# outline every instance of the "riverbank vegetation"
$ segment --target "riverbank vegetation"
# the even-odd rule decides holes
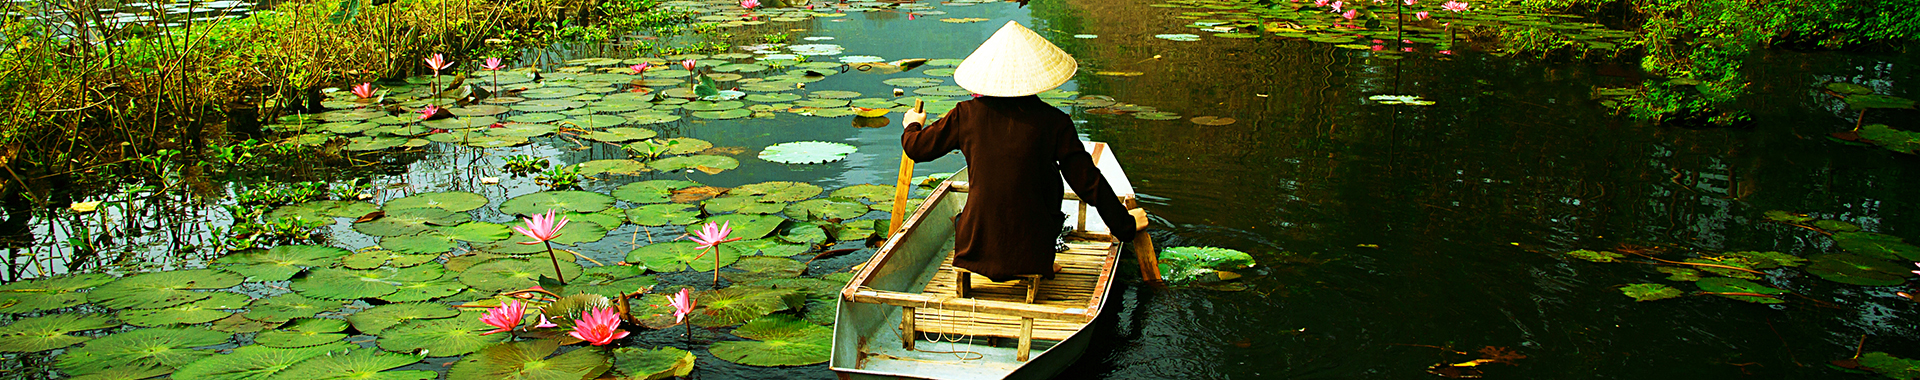
[[[1775,48],[1838,49],[1885,51],[1898,50],[1920,38],[1920,0],[1821,0],[1758,2],[1726,0],[1659,1],[1651,0],[1524,0],[1517,3],[1529,12],[1581,14],[1618,29],[1639,31],[1637,37],[1623,42],[1621,51],[1639,51],[1639,65],[1651,78],[1644,81],[1642,90],[1621,102],[1624,112],[1636,119],[1687,124],[1736,125],[1745,121],[1744,113],[1729,107],[1745,90],[1749,82],[1740,71],[1746,58],[1756,49]],[[1535,33],[1540,29],[1518,25],[1493,26],[1507,52],[1545,55],[1557,52],[1585,52],[1590,45],[1561,35]]]
[[[8,168],[4,188],[10,199],[48,205],[61,195],[50,188],[104,188],[126,176],[151,178],[179,174],[158,169],[168,165],[135,165],[142,162],[209,161],[208,145],[234,158],[241,154],[310,156],[325,152],[253,144],[236,148],[232,145],[260,132],[259,125],[287,113],[320,111],[321,89],[426,73],[420,57],[446,53],[449,62],[473,62],[480,57],[509,56],[528,46],[542,46],[566,39],[606,39],[616,30],[656,29],[673,34],[689,16],[656,9],[654,0],[525,0],[503,1],[439,0],[294,0],[245,17],[207,20],[159,17],[146,22],[124,22],[93,11],[110,5],[89,0],[65,0],[52,3],[17,3],[9,10],[18,16],[7,20],[3,31],[7,45],[0,52],[0,164]],[[256,162],[277,162],[269,157],[257,157]]]

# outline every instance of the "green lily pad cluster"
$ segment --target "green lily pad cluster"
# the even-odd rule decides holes
[[[1759,271],[1798,267],[1814,277],[1843,284],[1869,286],[1890,286],[1903,284],[1913,276],[1914,263],[1920,260],[1920,247],[1907,243],[1901,237],[1864,231],[1856,224],[1840,220],[1823,219],[1799,213],[1774,210],[1762,213],[1762,220],[1793,226],[1795,231],[1814,231],[1831,238],[1834,248],[1844,252],[1810,254],[1805,256],[1773,251],[1737,251],[1703,254],[1674,261],[1652,258],[1642,263],[1667,264],[1654,268],[1669,280],[1695,283],[1703,293],[1754,303],[1783,303],[1786,290],[1753,282],[1764,278]],[[1681,291],[1670,286],[1656,283],[1640,283],[1619,288],[1622,293],[1641,302],[1672,298],[1682,295]],[[1570,257],[1595,262],[1619,262],[1625,255],[1604,251],[1577,250],[1564,253]]]
[[[1171,0],[1149,6],[1179,11],[1169,15],[1194,31],[1218,38],[1245,39],[1268,37],[1306,40],[1359,50],[1372,50],[1376,56],[1391,59],[1410,49],[1384,49],[1376,47],[1387,41],[1433,46],[1438,50],[1450,50],[1460,34],[1478,31],[1507,29],[1580,50],[1613,51],[1631,42],[1632,32],[1608,29],[1599,23],[1579,21],[1580,16],[1521,12],[1517,6],[1485,2],[1471,2],[1471,9],[1459,12],[1443,9],[1439,0],[1406,5],[1396,2],[1344,1],[1339,11],[1328,3],[1233,0]],[[1202,35],[1190,33],[1165,33],[1154,37],[1174,41],[1198,41]]]

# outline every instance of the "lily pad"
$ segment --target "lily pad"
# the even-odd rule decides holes
[[[196,324],[210,322],[228,317],[233,314],[219,309],[236,309],[245,307],[252,298],[245,295],[229,292],[209,292],[211,297],[199,301],[158,309],[134,309],[122,310],[118,315],[119,319],[135,326],[149,327],[176,324]]]
[[[1254,260],[1249,254],[1236,250],[1212,247],[1169,247],[1161,251],[1159,268],[1168,282],[1173,283],[1194,282],[1220,278],[1214,274],[1219,271],[1230,271],[1254,265]]]
[[[294,320],[289,326],[278,330],[264,331],[255,335],[254,339],[256,343],[269,347],[280,348],[297,348],[317,346],[330,343],[338,342],[347,337],[343,332],[347,326],[347,322],[336,319],[311,318]]]
[[[614,299],[622,294],[634,292],[657,283],[654,277],[641,275],[646,269],[638,266],[616,265],[588,267],[578,279],[570,279],[566,291],[570,294],[574,293],[596,295]]]
[[[413,208],[434,207],[453,212],[463,212],[477,209],[488,204],[488,199],[484,196],[475,193],[463,191],[446,191],[416,194],[388,201],[384,207],[389,210],[400,210]]]
[[[542,257],[537,260],[525,259],[493,259],[466,269],[459,277],[460,281],[478,290],[489,292],[527,288],[537,285],[537,278],[541,276],[570,279],[578,276],[583,268],[571,259],[559,261],[561,273],[557,276],[549,258]]]
[[[1831,235],[1837,246],[1852,253],[1875,258],[1920,261],[1920,247],[1905,243],[1902,238],[1884,234],[1864,232],[1842,232]]]
[[[1701,279],[1696,283],[1703,291],[1729,293],[1748,293],[1769,295],[1786,293],[1784,290],[1765,286],[1746,280],[1720,277]],[[1752,296],[1719,294],[1720,296],[1748,302],[1761,303],[1782,303],[1786,301],[1777,298]]]
[[[778,213],[786,207],[786,202],[764,202],[762,197],[747,195],[733,195],[709,199],[702,202],[703,208],[709,213],[721,213],[732,212],[762,214]],[[680,224],[693,223],[688,221]]]
[[[1829,231],[1840,232],[1851,232],[1860,230],[1859,226],[1848,222],[1833,220],[1816,220],[1811,223],[1814,227]]]
[[[716,264],[713,252],[708,252],[703,256],[703,250],[697,248],[699,244],[685,239],[651,244],[634,249],[628,253],[625,260],[630,263],[638,263],[646,265],[648,269],[660,272],[676,272],[684,270],[690,266],[694,271],[712,271]],[[721,244],[718,250],[718,265],[723,266],[732,264],[743,255],[742,249],[728,244]]]
[[[776,289],[737,286],[696,293],[695,300],[698,308],[691,318],[694,325],[711,328],[736,325],[780,311],[803,306],[804,296],[792,289]]]
[[[304,245],[284,245],[265,250],[245,251],[228,255],[215,260],[215,264],[233,264],[220,268],[245,275],[254,281],[285,281],[307,267],[327,267],[336,265],[341,259],[352,252],[345,249],[333,247]]]
[[[344,354],[333,354],[314,357],[298,363],[274,375],[270,380],[337,380],[360,379],[395,380],[425,380],[437,378],[439,374],[433,371],[419,370],[389,371],[391,369],[418,363],[423,359],[424,355],[390,353],[368,349],[358,349]]]
[[[213,350],[196,350],[192,348],[225,344],[233,334],[215,331],[202,327],[160,327],[131,330],[92,340],[80,347],[71,349],[57,358],[56,365],[64,374],[76,376],[90,374],[116,366],[135,366],[154,365],[172,368],[184,366],[214,354]]]
[[[468,288],[465,284],[458,282],[457,278],[449,278],[444,275],[442,279],[432,281],[408,283],[398,286],[395,292],[377,298],[389,302],[414,302],[430,300],[453,295]]]
[[[1683,293],[1679,290],[1663,284],[1651,283],[1641,283],[1623,287],[1619,290],[1626,295],[1633,298],[1638,302],[1652,301],[1680,297]]]
[[[446,377],[453,379],[595,379],[610,368],[609,359],[603,349],[576,349],[560,355],[549,357],[561,346],[556,340],[544,339],[514,342],[487,347],[474,355],[469,355],[454,363]]]
[[[18,320],[9,325],[0,326],[0,352],[20,353],[44,351],[66,347],[93,339],[92,337],[67,335],[72,332],[118,327],[120,323],[107,316],[96,314],[51,314],[42,316]]]
[[[889,185],[867,184],[859,184],[834,190],[830,195],[832,197],[852,199],[863,199],[870,202],[878,202],[892,199],[895,194],[895,188]]]
[[[149,309],[169,307],[208,298],[211,294],[193,289],[216,289],[236,286],[245,280],[244,276],[231,272],[212,269],[196,269],[146,273],[128,276],[98,287],[87,294],[91,302],[109,308]]]
[[[1606,251],[1576,250],[1565,253],[1566,255],[1583,260],[1595,262],[1617,262],[1617,260],[1626,256],[1619,253]]]
[[[854,200],[839,198],[824,198],[802,201],[788,206],[785,211],[786,216],[802,221],[815,220],[827,220],[836,221],[856,218],[865,214],[871,210],[869,206]]]
[[[628,220],[635,224],[649,226],[683,225],[693,223],[698,220],[700,213],[693,205],[669,203],[646,205],[626,210]]]
[[[430,262],[439,257],[439,253],[429,254],[408,254],[377,247],[371,247],[354,253],[341,260],[342,264],[348,269],[372,269],[384,266],[389,266],[397,268],[410,267]]]
[[[614,198],[604,194],[582,191],[568,191],[546,191],[527,194],[512,198],[502,203],[500,208],[503,213],[522,215],[542,214],[550,210],[590,213],[599,212],[612,206]]]
[[[735,119],[748,116],[752,114],[752,110],[742,109],[731,109],[722,111],[711,111],[693,112],[692,115],[699,118],[720,120]]]
[[[488,222],[480,222],[476,221],[449,227],[440,227],[436,229],[438,234],[452,239],[477,243],[483,243],[503,240],[513,236],[510,227],[500,224]]]
[[[385,329],[410,320],[423,319],[436,319],[454,317],[460,313],[456,310],[441,303],[397,303],[378,306],[349,315],[346,319],[356,330],[369,335],[380,335]]]
[[[652,138],[658,135],[658,133],[649,129],[634,127],[615,127],[600,131],[595,131],[584,133],[581,137],[597,141],[612,143],[616,143],[637,140],[642,140]]]
[[[1858,84],[1834,82],[1836,83],[1830,83],[1825,86],[1828,89],[1841,94],[1869,94],[1873,92],[1871,88]]]
[[[262,345],[242,346],[225,355],[216,355],[181,367],[170,376],[175,379],[188,380],[227,380],[266,379],[283,370],[299,362],[315,357],[326,355],[331,352],[344,350],[353,346],[341,341],[334,344],[296,349],[274,348]]]
[[[445,357],[469,354],[507,339],[510,335],[506,334],[478,335],[493,328],[477,320],[479,313],[467,313],[456,317],[433,319],[417,319],[405,321],[384,330],[376,342],[381,349],[393,352],[410,353],[418,353],[430,357]]]
[[[1808,260],[1800,257],[1773,251],[1739,251],[1735,252],[1727,252],[1721,256],[1726,257],[1737,257],[1750,264],[1752,269],[1769,269],[1781,267],[1797,267],[1805,264]]]
[[[850,154],[857,150],[854,146],[842,143],[811,141],[801,141],[773,145],[768,147],[759,154],[759,158],[769,161],[791,164],[810,164],[832,162],[844,159]]]
[[[682,349],[671,347],[659,347],[651,349],[632,347],[621,347],[613,350],[613,373],[622,379],[653,380],[688,376],[695,366],[695,355]]]
[[[1885,108],[1897,109],[1906,108],[1914,108],[1916,102],[1913,100],[1892,96],[1873,94],[1859,94],[1847,96],[1843,99],[1850,107],[1862,109]]]
[[[453,250],[456,246],[450,238],[444,236],[428,234],[419,235],[403,236],[383,238],[381,242],[381,247],[399,254],[426,254],[439,255]]]
[[[647,170],[646,164],[630,159],[604,159],[584,162],[578,164],[579,174],[585,176],[590,176],[604,173],[608,174],[627,175],[637,175]]]
[[[249,305],[249,312],[243,316],[253,320],[273,322],[283,322],[298,318],[309,318],[326,311],[337,309],[342,306],[343,302],[308,298],[297,293],[289,293],[267,298],[257,299]]]
[[[766,239],[745,240],[728,244],[732,244],[742,249],[747,253],[768,256],[791,256],[804,253],[811,249],[810,245],[789,243],[776,238],[764,238]]]
[[[1849,254],[1824,254],[1810,257],[1811,263],[1806,267],[1807,271],[1827,280],[1850,284],[1872,286],[1885,286],[1898,285],[1905,282],[1905,278],[1911,274],[1906,267],[1896,262],[1865,256]]]
[[[709,351],[716,357],[734,363],[756,366],[793,366],[817,364],[826,362],[831,354],[833,334],[831,329],[817,325],[786,315],[775,315],[756,319],[733,331],[735,335],[754,340],[750,341],[724,341],[714,343]]]
[[[463,212],[455,212],[437,207],[420,207],[422,208],[390,209],[384,215],[375,220],[354,224],[354,230],[373,236],[387,237],[413,235],[429,231],[434,226],[454,226],[470,221],[471,216]]]
[[[756,239],[768,236],[782,224],[787,221],[784,217],[768,215],[730,214],[709,217],[701,222],[701,224],[709,223],[730,225],[732,232],[729,238],[740,238],[744,240]]]
[[[445,274],[445,270],[438,264],[431,264],[404,268],[379,268],[367,270],[360,270],[329,268],[316,269],[291,281],[291,288],[300,294],[316,298],[341,300],[378,297],[396,292],[400,284],[437,280]]]
[[[663,203],[671,200],[672,190],[684,189],[689,187],[700,186],[698,182],[678,180],[652,180],[648,181],[630,183],[617,188],[612,192],[613,196],[621,200],[637,203]]]
[[[746,283],[775,278],[791,278],[800,276],[806,269],[805,263],[790,258],[771,256],[748,256],[741,258],[729,267],[745,272],[726,272],[722,274],[727,280],[737,283]]]
[[[694,155],[690,156],[678,156],[659,159],[649,163],[654,169],[662,171],[674,171],[686,169],[697,169],[704,168],[718,171],[738,168],[739,164],[737,160],[731,157],[710,155]]]
[[[784,181],[770,181],[739,186],[730,192],[737,194],[748,194],[758,196],[761,200],[769,202],[786,202],[802,200],[814,197],[825,190],[820,187],[809,183]]]
[[[15,314],[55,309],[79,305],[86,302],[86,294],[78,291],[91,288],[114,281],[114,277],[104,274],[70,274],[55,277],[21,281],[0,285],[0,306],[0,313]]]

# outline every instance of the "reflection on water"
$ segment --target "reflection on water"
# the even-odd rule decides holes
[[[1898,236],[1920,237],[1913,184],[1920,158],[1829,142],[1824,134],[1847,129],[1856,115],[1815,87],[1835,79],[1866,84],[1881,93],[1910,97],[1901,87],[1914,81],[1913,57],[1777,52],[1758,55],[1748,69],[1756,81],[1744,103],[1759,123],[1750,130],[1689,130],[1646,126],[1612,115],[1589,97],[1593,86],[1625,86],[1636,80],[1600,75],[1595,63],[1535,63],[1464,51],[1454,56],[1381,59],[1364,52],[1299,41],[1204,39],[1195,43],[1153,39],[1152,34],[1183,32],[1169,13],[1142,0],[948,6],[944,17],[981,17],[990,21],[960,25],[884,12],[735,31],[740,36],[791,30],[795,37],[830,36],[850,54],[899,58],[961,58],[1008,19],[1027,23],[1081,59],[1083,73],[1065,87],[1193,117],[1226,116],[1238,121],[1222,127],[1074,111],[1088,138],[1110,142],[1160,223],[1156,238],[1163,246],[1210,245],[1251,251],[1264,264],[1245,279],[1251,290],[1229,293],[1123,285],[1117,314],[1101,321],[1096,347],[1069,372],[1112,378],[1431,378],[1427,366],[1471,360],[1482,347],[1508,348],[1527,357],[1512,365],[1486,365],[1489,378],[1834,377],[1824,362],[1849,356],[1860,334],[1868,334],[1868,349],[1920,358],[1911,321],[1920,305],[1892,296],[1893,289],[1840,285],[1786,270],[1760,281],[1799,293],[1783,306],[1762,306],[1706,296],[1636,304],[1614,288],[1665,277],[1645,264],[1590,264],[1554,254],[1571,249],[1612,249],[1620,244],[1675,245],[1704,251],[1773,250],[1804,255],[1835,250],[1828,241],[1797,229],[1761,221],[1760,213],[1775,209],[1808,212]],[[845,120],[782,115],[776,118],[713,122],[687,119],[657,128],[663,137],[693,137],[743,149],[746,158],[768,145],[805,139],[857,145],[859,152],[831,165],[786,165],[748,159],[724,174],[662,173],[589,182],[586,189],[602,192],[636,180],[690,178],[722,188],[772,180],[809,181],[825,187],[891,182],[899,151],[897,127],[855,128]],[[528,180],[483,184],[480,177],[499,176],[503,155],[554,157],[566,164],[625,156],[616,148],[552,140],[500,152],[438,144],[371,181],[376,202],[425,191],[466,190],[497,201],[541,189]],[[176,210],[181,236],[195,236],[194,226],[223,226],[218,213]],[[581,46],[522,61],[549,64],[580,56],[621,56],[619,50]],[[118,262],[210,243],[187,239],[113,255]],[[624,241],[583,245],[580,251],[603,261],[619,260],[630,246]],[[761,379],[768,371],[716,363],[701,375]],[[890,91],[876,80],[824,82],[811,90]],[[1868,114],[1868,121],[1915,129],[1920,115],[1890,111]],[[1387,106],[1366,99],[1379,94],[1423,96],[1433,106]],[[915,168],[921,174],[958,170],[961,157],[954,155]],[[74,263],[64,257],[9,267],[12,276],[43,271],[32,267]],[[634,239],[674,239],[680,230],[635,231]],[[780,376],[830,377],[818,366],[785,370]],[[62,241],[77,233],[57,228],[39,233]],[[503,222],[512,218],[486,210],[475,219]],[[1140,76],[1102,76],[1098,71],[1138,71]],[[357,249],[375,242],[348,240],[334,244]]]

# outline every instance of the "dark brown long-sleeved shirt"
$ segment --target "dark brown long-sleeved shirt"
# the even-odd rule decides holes
[[[906,155],[918,162],[934,160],[958,148],[965,156],[969,170],[971,190],[966,204],[955,222],[957,231],[955,265],[998,281],[1010,280],[1017,274],[1051,274],[1055,239],[1066,217],[1060,212],[1062,175],[1074,192],[1089,201],[1115,237],[1129,241],[1135,234],[1133,221],[1080,142],[1069,116],[1034,96],[1019,97],[982,97],[961,103],[929,126],[908,125],[901,139]]]

